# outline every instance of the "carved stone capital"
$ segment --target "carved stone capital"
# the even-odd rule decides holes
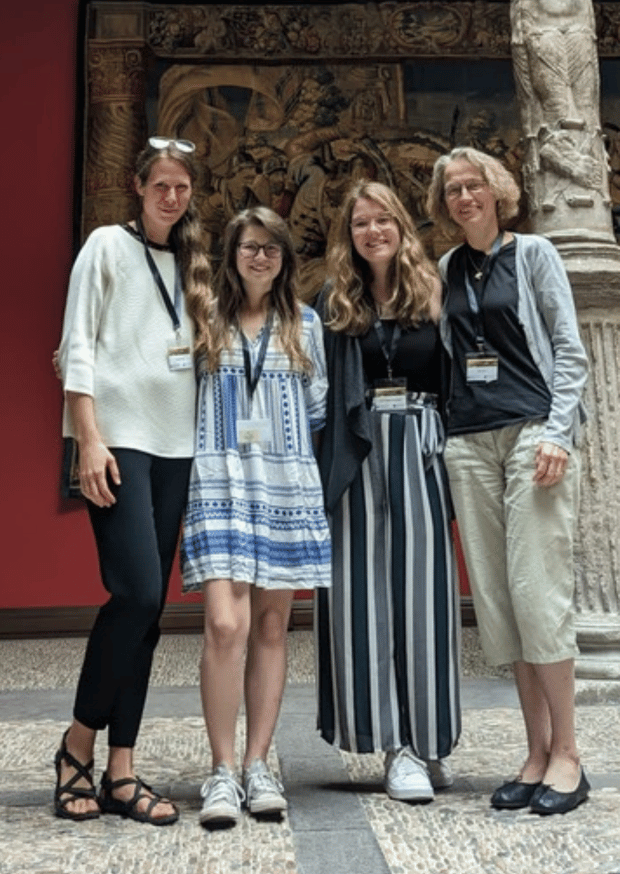
[[[578,679],[595,679],[620,680],[620,615],[611,616],[607,614],[592,614],[585,616],[579,616],[577,622],[577,640],[580,652],[575,663],[575,674]]]
[[[577,311],[596,308],[616,310],[620,307],[620,247],[606,234],[586,236],[582,232],[576,231],[572,234],[564,231],[548,235],[560,253],[569,276]]]

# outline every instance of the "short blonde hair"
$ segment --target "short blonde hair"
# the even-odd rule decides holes
[[[497,200],[497,218],[500,229],[505,228],[509,221],[518,214],[521,194],[519,187],[513,176],[499,160],[485,153],[471,147],[456,147],[451,152],[440,157],[435,163],[426,201],[426,206],[429,217],[450,237],[458,236],[462,232],[458,225],[450,219],[445,198],[445,173],[448,165],[458,160],[465,160],[480,172]]]

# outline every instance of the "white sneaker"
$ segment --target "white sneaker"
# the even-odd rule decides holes
[[[454,777],[450,765],[446,759],[440,759],[438,760],[428,760],[426,763],[431,783],[434,789],[443,789],[452,786],[454,782]]]
[[[391,751],[386,755],[385,786],[388,795],[393,799],[409,801],[430,801],[435,797],[425,762],[416,757],[410,748],[404,747],[397,751]]]
[[[265,762],[259,759],[254,759],[245,771],[243,776],[247,807],[252,814],[272,814],[281,813],[287,809],[288,805],[283,793],[283,786],[273,775],[266,766]]]
[[[204,799],[199,818],[200,824],[236,824],[241,817],[241,803],[245,797],[245,793],[226,764],[222,763],[215,768],[212,774],[204,783],[201,789],[201,795]]]

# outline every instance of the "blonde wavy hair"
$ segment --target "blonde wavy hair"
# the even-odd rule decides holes
[[[380,205],[397,222],[400,238],[400,245],[391,265],[389,279],[392,290],[391,307],[398,322],[405,327],[415,326],[423,319],[432,317],[432,302],[438,283],[437,272],[424,250],[410,216],[397,196],[389,187],[379,182],[363,180],[354,185],[348,192],[341,207],[336,240],[329,253],[327,263],[327,274],[330,280],[325,299],[325,324],[333,331],[357,335],[366,334],[378,315],[370,291],[373,276],[370,264],[355,250],[351,230],[351,217],[356,202],[362,197]]]
[[[173,226],[170,233],[170,243],[174,250],[179,262],[188,312],[194,323],[195,333],[197,337],[203,333],[208,323],[212,304],[212,273],[207,254],[207,246],[203,226],[192,196],[186,212]],[[135,169],[135,175],[142,185],[146,185],[155,162],[162,158],[171,158],[182,165],[190,177],[194,191],[200,178],[199,168],[193,154],[182,152],[171,143],[160,150],[148,144],[137,157]]]
[[[463,235],[462,229],[449,217],[445,196],[445,172],[449,164],[458,160],[465,160],[481,173],[483,178],[496,199],[497,217],[500,230],[504,230],[512,218],[518,214],[521,194],[519,187],[513,176],[498,159],[471,147],[456,147],[449,153],[442,156],[435,162],[431,182],[427,193],[426,208],[429,216],[449,238],[457,238]]]
[[[275,313],[274,334],[277,333],[282,348],[288,356],[293,367],[308,375],[312,373],[313,364],[302,348],[301,339],[302,318],[296,278],[297,270],[295,251],[288,227],[283,219],[269,208],[262,206],[257,206],[242,211],[232,218],[225,229],[222,262],[215,278],[214,289],[214,302],[209,323],[198,339],[195,352],[210,373],[217,369],[223,349],[229,348],[235,331],[239,329],[239,314],[245,299],[245,290],[237,266],[237,249],[241,235],[248,226],[262,227],[282,249],[282,264],[281,269],[272,286],[270,303]]]

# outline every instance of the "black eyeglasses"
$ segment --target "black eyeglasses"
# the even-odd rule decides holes
[[[267,259],[276,259],[282,255],[282,248],[279,243],[271,242],[261,245],[253,241],[243,242],[238,245],[238,249],[243,257],[250,259],[256,257],[262,249]]]
[[[151,147],[158,150],[173,146],[179,151],[189,154],[193,153],[196,149],[195,144],[189,140],[168,138],[157,136],[153,136],[149,138],[148,143]]]

